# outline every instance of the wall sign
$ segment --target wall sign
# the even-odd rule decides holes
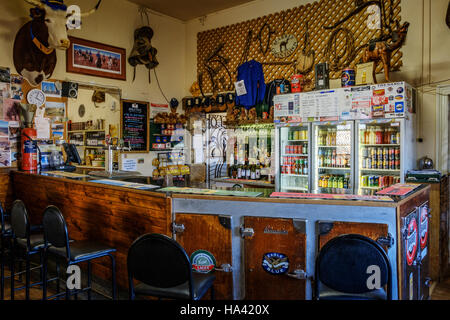
[[[125,152],[138,153],[140,152],[145,153],[149,151],[149,103],[129,100],[121,100],[121,138],[124,140],[125,146],[130,146],[131,150]]]
[[[193,253],[192,254],[190,258],[193,270],[200,273],[208,273],[214,270],[216,264],[216,260],[214,256],[209,252],[205,250],[198,250]]]
[[[289,260],[287,256],[285,254],[273,252],[271,252],[263,255],[262,264],[263,269],[267,272],[274,275],[283,274],[287,272],[289,268]]]

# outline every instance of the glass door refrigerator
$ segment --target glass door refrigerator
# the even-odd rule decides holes
[[[403,183],[406,171],[414,169],[415,165],[415,137],[414,122],[411,114],[408,118],[391,119],[361,120],[356,122],[357,128],[357,159],[356,181],[357,193],[363,195],[373,195],[378,191],[391,185],[397,183]]]
[[[310,182],[311,146],[310,141],[311,135],[310,133],[311,123],[295,123],[297,124],[277,125],[276,149],[278,153],[276,166],[277,170],[276,178],[276,190],[280,192],[287,192],[306,193],[310,192]]]
[[[316,193],[341,194],[352,194],[354,190],[354,179],[353,175],[354,159],[354,140],[354,121],[342,121],[340,122],[319,122],[313,123],[313,162],[312,191]]]

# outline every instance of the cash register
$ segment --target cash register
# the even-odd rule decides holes
[[[65,164],[55,166],[54,170],[61,171],[72,172],[76,170],[76,166],[70,165],[70,163],[76,163],[81,164],[82,162],[77,149],[75,145],[73,144],[63,143],[63,147],[67,157],[66,160]]]

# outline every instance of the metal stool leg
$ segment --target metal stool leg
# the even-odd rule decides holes
[[[14,265],[15,261],[15,240],[13,240],[11,246],[11,251],[10,272],[10,286],[11,286],[10,290],[11,290],[10,294],[11,300],[14,300],[14,282],[15,270]]]
[[[4,264],[4,258],[5,254],[4,249],[5,243],[3,234],[2,233],[1,238],[0,259],[0,265],[1,270],[0,289],[1,290],[0,295],[0,300],[4,300],[5,275]]]
[[[43,295],[43,300],[47,300],[47,249],[44,248],[41,252],[41,260],[42,268],[41,276]]]
[[[113,255],[109,254],[109,255],[111,259],[112,278],[112,299],[115,300],[117,299],[116,292],[117,291],[116,284],[116,276],[115,263],[115,259]]]
[[[58,259],[56,262],[56,271],[57,275],[56,286],[56,293],[59,294],[60,292],[60,267]],[[59,300],[59,296],[58,295],[56,299]]]
[[[30,257],[28,253],[26,251],[25,255],[26,259],[26,271],[25,269],[26,277],[26,286],[25,284],[26,295],[25,299],[28,300],[30,299],[30,272],[31,274],[30,267]]]
[[[92,284],[92,267],[90,259],[89,261],[87,261],[88,270],[87,273],[87,285],[89,289],[87,290],[88,300],[91,300]]]

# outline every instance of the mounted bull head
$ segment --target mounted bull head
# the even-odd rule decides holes
[[[67,33],[67,21],[74,13],[68,13],[66,5],[64,5],[63,0],[24,0],[28,3],[34,6],[30,11],[31,20],[22,27],[17,34],[14,42],[13,57],[15,67],[18,73],[24,77],[32,86],[37,86],[44,80],[50,78],[53,73],[57,61],[55,49],[66,50],[69,48],[70,44]],[[95,12],[98,8],[102,0],[99,0],[95,8],[86,13],[81,13],[80,16],[85,17]]]

